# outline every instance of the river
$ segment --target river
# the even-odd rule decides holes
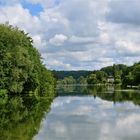
[[[139,140],[140,132],[140,92],[135,90],[121,90],[120,88],[108,87],[84,87],[68,86],[57,89],[57,96],[50,105],[47,99],[42,99],[38,102],[34,99],[30,98],[26,101],[27,96],[24,101],[27,102],[20,101],[12,101],[12,110],[8,110],[3,108],[0,113],[5,116],[4,121],[0,121],[3,123],[6,123],[6,125],[2,124],[1,132],[2,140],[39,140]],[[12,117],[16,117],[15,121]],[[10,116],[9,118],[8,113]]]

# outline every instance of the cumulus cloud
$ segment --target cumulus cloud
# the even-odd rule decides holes
[[[85,37],[75,36],[71,36],[69,40],[70,43],[79,44],[85,44],[92,43],[96,42],[95,38],[91,37]]]
[[[49,40],[50,43],[55,46],[59,46],[63,45],[66,40],[67,40],[67,36],[66,36],[62,34],[56,34],[54,37]]]
[[[9,6],[0,7],[0,22],[3,23],[7,22],[7,21],[11,24],[15,26],[17,26],[26,31],[27,32],[32,33],[33,35],[33,33],[38,31],[38,28],[40,28],[40,22],[38,17],[34,16],[31,15],[28,9],[24,9],[21,4],[16,4],[12,6],[7,5]]]
[[[56,60],[47,58],[50,60],[48,60],[46,66],[48,64],[50,67],[49,66],[50,70],[53,66],[55,69],[59,69],[60,66],[61,68],[67,70],[72,69],[72,68],[71,64],[67,63],[69,62],[65,63],[60,60]]]
[[[119,40],[121,41],[117,41],[116,44],[117,50],[120,55],[131,56],[129,57],[139,56],[140,52],[140,46],[139,48],[138,44],[135,44],[129,41],[125,42],[127,41]]]
[[[20,28],[24,30],[30,34],[34,41],[34,45],[39,51],[44,59],[43,58],[44,63],[48,68],[61,70],[64,69],[71,69],[75,70],[82,69],[98,69],[104,66],[111,65],[115,63],[133,64],[132,63],[140,60],[140,56],[139,55],[140,51],[139,46],[140,42],[139,40],[140,36],[139,33],[140,29],[139,22],[140,24],[139,15],[140,11],[139,0],[127,0],[123,1],[119,0],[100,0],[96,1],[90,0],[73,0],[69,1],[63,0],[16,0],[6,1],[0,0],[0,23],[3,23],[7,21],[11,24]],[[24,2],[31,4],[37,4],[41,5],[43,9],[36,15],[31,14],[34,9],[30,9],[24,5],[23,7]]]
[[[140,4],[139,6],[140,1],[138,0],[123,0],[125,1],[119,0],[112,0],[109,4],[109,10],[107,15],[107,19],[112,22],[119,23],[131,24],[138,25],[136,24],[140,25]]]

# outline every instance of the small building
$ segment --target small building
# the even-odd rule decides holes
[[[107,79],[108,83],[114,83],[114,77],[113,76],[109,76]]]

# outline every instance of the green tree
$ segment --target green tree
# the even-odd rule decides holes
[[[82,76],[80,76],[77,81],[78,84],[87,84],[87,79]]]
[[[98,83],[106,83],[107,81],[107,74],[103,71],[97,71],[96,73],[96,77],[98,81]]]
[[[90,84],[97,84],[97,81],[96,74],[90,74],[87,79],[87,83]]]
[[[9,25],[5,24],[0,24],[0,59],[1,57],[0,66],[0,89],[5,89],[10,93],[28,93],[30,92],[35,93],[39,93],[45,90],[47,91],[46,86],[46,84],[49,84],[49,80],[53,82],[54,82],[53,76],[50,73],[45,67],[42,63],[41,58],[39,53],[33,46],[33,40],[23,31],[19,30],[19,29]]]
[[[134,68],[132,72],[132,73],[134,80],[134,84],[136,85],[140,84],[140,64],[139,64],[135,66],[134,64]]]
[[[133,85],[134,83],[134,75],[133,77],[132,72],[129,72],[129,74],[125,76],[123,83],[126,85]]]

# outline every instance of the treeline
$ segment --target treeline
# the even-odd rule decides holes
[[[87,83],[87,79],[85,77],[81,76],[77,79],[74,79],[73,76],[69,76],[67,77],[63,78],[65,79],[59,79],[57,82],[58,85],[68,85],[79,84],[84,85],[82,84],[86,85]]]
[[[105,72],[107,75],[108,76],[112,76],[114,79],[114,83],[117,84],[121,84],[125,86],[129,85],[132,86],[138,86],[140,83],[140,62],[133,64],[132,66],[128,66],[121,64],[111,66],[107,67],[101,69],[101,71]]]
[[[61,84],[108,84],[106,83],[117,84],[127,86],[139,86],[140,82],[140,62],[138,62],[131,66],[127,66],[123,64],[115,64],[112,66],[105,67],[99,70],[94,71],[90,72],[89,73],[88,71],[86,76],[81,75],[81,76],[77,78],[73,78],[76,76],[72,76],[69,72],[69,76],[67,77],[66,77],[63,75],[65,77],[62,79],[58,79],[58,83]],[[78,71],[74,73],[72,74],[77,76]],[[61,73],[63,74],[63,72]]]
[[[55,80],[51,72],[45,68],[45,67],[42,63],[40,54],[39,53],[33,46],[33,41],[31,37],[23,31],[18,29],[19,28],[6,24],[0,24],[0,76],[0,93],[28,93],[43,94],[47,92],[50,87],[51,89],[50,85],[54,85],[55,81]]]
[[[54,75],[55,75],[56,79],[65,79],[63,78],[71,76],[75,79],[77,79],[81,77],[81,76],[85,77],[89,75],[89,74],[93,72],[91,71],[80,70],[78,71],[53,71]]]
[[[90,74],[87,78],[87,83],[90,84],[104,84],[108,83],[115,84],[123,84],[125,78],[128,72],[129,69],[130,68],[123,64],[115,64],[112,66],[108,66],[96,71],[93,71],[92,74]]]
[[[54,74],[56,79],[57,79],[57,84],[60,85],[64,85],[79,84],[87,84],[87,80],[86,77],[92,73],[92,71],[80,70],[78,71],[53,71]]]

